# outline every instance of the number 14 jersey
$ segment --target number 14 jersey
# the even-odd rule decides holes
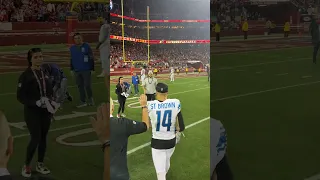
[[[152,137],[153,139],[166,140],[170,140],[174,138],[175,138],[175,136],[177,116],[181,110],[181,105],[179,100],[177,99],[168,99],[162,102],[157,100],[151,101],[148,102],[148,112],[152,127]]]

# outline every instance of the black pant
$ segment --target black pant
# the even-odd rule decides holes
[[[225,155],[222,160],[218,163],[215,169],[217,175],[217,179],[220,180],[233,180],[233,175],[230,167],[228,163],[227,158]]]
[[[289,35],[289,31],[284,31],[284,37],[288,37]]]
[[[317,56],[318,51],[320,46],[320,42],[316,43],[313,43],[314,48],[313,53],[313,62],[316,62]]]
[[[243,31],[244,33],[244,39],[247,39],[248,37],[248,32],[247,31]]]
[[[30,134],[30,140],[27,149],[26,156],[25,165],[30,165],[31,162],[35,152],[38,147],[38,162],[43,162],[46,151],[47,140],[47,136],[51,123],[52,114],[47,111],[47,109],[35,107],[25,107],[24,110],[24,116],[26,124]]]
[[[219,43],[220,39],[220,33],[216,33],[216,41],[218,41]]]
[[[151,101],[155,100],[155,94],[146,94],[147,98],[147,101]]]
[[[119,104],[118,114],[120,114],[120,112],[124,113],[125,107],[126,98],[123,96],[118,96],[118,100]]]

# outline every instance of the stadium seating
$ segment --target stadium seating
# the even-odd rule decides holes
[[[0,22],[24,22],[45,21],[43,22],[52,21],[65,21],[66,14],[70,9],[72,3],[44,3],[43,0],[0,0]],[[105,4],[97,3],[84,3],[79,6],[75,9],[78,13],[80,21],[97,20],[98,17],[106,17],[107,7]]]

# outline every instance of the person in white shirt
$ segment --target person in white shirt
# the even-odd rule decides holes
[[[101,62],[102,70],[101,74],[96,77],[105,77],[105,74],[108,69],[110,62],[110,26],[107,20],[105,20],[102,25],[100,29],[99,37],[99,41],[98,45],[96,49],[99,49],[100,51],[100,58]]]
[[[10,128],[7,120],[4,114],[0,111],[0,179],[3,180],[10,180],[12,179],[10,174],[7,168],[7,165],[11,155],[12,155],[13,151],[13,138],[11,134]]]
[[[151,122],[152,132],[152,138],[151,142],[152,152],[152,156],[157,175],[157,180],[166,180],[166,175],[170,167],[170,159],[174,152],[176,143],[179,143],[181,133],[185,128],[183,117],[181,111],[181,102],[177,99],[168,99],[168,86],[163,83],[158,83],[156,87],[156,96],[157,100],[149,101],[147,104],[149,117]]]
[[[151,71],[148,72],[148,77],[144,78],[143,82],[142,80],[142,85],[144,90],[144,94],[147,96],[147,100],[150,101],[155,100],[156,88],[156,86],[158,83],[157,79],[154,77],[153,76],[153,72]]]
[[[173,67],[172,67],[170,71],[170,82],[174,82],[174,71],[175,71]]]
[[[140,80],[142,83],[145,78],[145,74],[146,72],[145,68],[142,68],[141,71],[141,78]]]
[[[219,121],[215,119],[211,118],[210,121],[210,155],[211,161],[210,165],[211,169],[211,180],[233,180],[233,175],[229,166],[226,155],[227,143],[227,136],[226,131],[222,123]]]

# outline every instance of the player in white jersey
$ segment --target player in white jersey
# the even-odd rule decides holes
[[[211,118],[210,127],[210,146],[211,144],[210,150],[211,150],[210,154],[211,162],[211,180],[233,180],[233,176],[230,168],[228,164],[226,155],[227,141],[227,136],[226,131],[223,125],[220,121]]]
[[[170,71],[170,82],[174,82],[174,73],[175,71],[173,67],[172,67]]]
[[[145,79],[146,75],[145,77],[146,71],[144,68],[142,68],[141,73],[141,78],[140,82],[141,82]]]
[[[179,99],[167,99],[168,93],[168,86],[163,83],[158,83],[156,87],[156,100],[148,102],[148,109],[149,117],[151,121],[152,131],[152,138],[151,142],[152,152],[152,156],[157,175],[157,180],[166,180],[166,175],[170,167],[170,159],[175,149],[175,145],[179,142],[181,133],[185,128],[183,119],[181,111],[181,105]]]

